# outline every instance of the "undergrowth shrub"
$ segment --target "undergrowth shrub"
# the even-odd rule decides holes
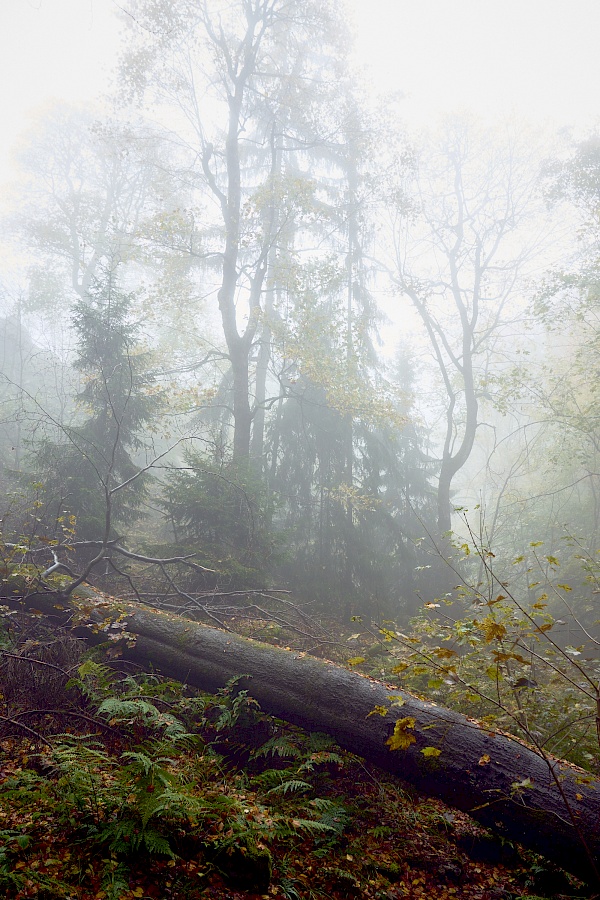
[[[470,540],[457,545],[462,555],[459,565],[462,581],[452,593],[424,602],[421,615],[412,620],[412,631],[402,631],[392,622],[384,622],[370,637],[371,645],[360,655],[348,662],[396,682],[408,690],[434,699],[442,705],[462,711],[468,707],[469,713],[489,727],[513,733],[531,743],[539,753],[562,757],[596,773],[600,772],[600,645],[589,612],[590,599],[600,590],[598,561],[576,546],[567,563],[573,575],[575,562],[580,565],[574,588],[566,580],[560,558],[543,550],[542,542],[531,542],[529,552],[505,564],[470,530]],[[506,571],[515,573],[512,582]]]
[[[56,631],[30,616],[18,616],[11,619],[4,652],[0,659],[0,681],[4,697],[7,702],[31,709],[41,707],[59,708],[71,705],[75,698],[69,687],[71,676],[79,663],[83,648],[83,642],[63,631]]]
[[[318,790],[344,762],[344,756],[326,736],[306,734],[262,715],[255,700],[233,679],[215,696],[196,695],[180,684],[148,674],[120,675],[94,652],[78,665],[65,687],[80,696],[92,720],[104,725],[93,734],[68,733],[52,736],[51,745],[33,752],[5,783],[0,806],[21,811],[29,826],[9,841],[0,865],[0,891],[14,887],[15,871],[8,861],[40,839],[36,823],[52,821],[101,868],[106,895],[118,897],[130,862],[144,856],[175,860],[179,856],[202,856],[209,865],[228,872],[244,872],[263,891],[272,871],[269,847],[281,843],[293,845],[308,839],[330,847],[340,838],[349,819],[341,804],[319,796]],[[240,752],[249,769],[238,766]],[[253,860],[253,874],[247,874],[248,860]]]

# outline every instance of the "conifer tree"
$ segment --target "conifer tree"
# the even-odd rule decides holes
[[[78,339],[77,356],[74,367],[81,375],[81,386],[77,398],[81,419],[73,425],[61,427],[59,435],[45,441],[37,454],[36,463],[48,493],[58,504],[76,516],[78,538],[88,540],[107,540],[113,537],[116,525],[128,522],[134,518],[145,493],[147,479],[134,459],[135,452],[141,450],[144,444],[140,434],[157,410],[160,401],[153,376],[147,372],[148,354],[140,348],[139,326],[131,318],[132,296],[120,290],[114,272],[109,272],[93,285],[88,295],[76,304],[72,324]]]

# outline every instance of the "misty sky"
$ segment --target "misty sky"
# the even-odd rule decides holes
[[[357,25],[359,62],[368,68],[375,91],[400,90],[407,96],[401,107],[409,123],[422,124],[442,111],[469,110],[486,117],[512,112],[539,122],[551,119],[553,124],[589,127],[600,119],[600,3],[596,0],[375,0],[349,0]],[[117,51],[120,26],[114,15],[115,0],[2,0],[0,7],[0,56],[2,141],[0,145],[0,178],[6,178],[10,150],[31,115],[55,97],[71,101],[86,100],[109,88]]]

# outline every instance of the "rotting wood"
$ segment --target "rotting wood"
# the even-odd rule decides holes
[[[399,689],[300,652],[274,647],[136,603],[106,598],[67,599],[51,594],[33,594],[20,600],[21,608],[35,609],[65,625],[75,626],[77,634],[95,642],[105,637],[105,629],[117,635],[123,629],[136,640],[122,640],[122,657],[212,693],[234,676],[245,676],[241,683],[259,703],[263,711],[309,730],[329,733],[343,748],[363,757],[422,791],[466,812],[507,839],[522,844],[590,882],[597,881],[597,861],[600,856],[600,779],[562,760],[544,759],[524,744],[504,734],[494,733],[470,718],[421,699]],[[407,719],[405,733],[415,739],[406,749],[392,750],[386,745],[398,720]],[[428,746],[441,750],[439,755],[423,755]],[[387,715],[371,714],[376,707],[387,708]]]

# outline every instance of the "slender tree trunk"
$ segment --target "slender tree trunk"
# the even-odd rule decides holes
[[[272,277],[267,278],[264,306],[264,315],[261,321],[260,338],[256,368],[254,405],[255,411],[252,430],[251,455],[261,473],[264,471],[264,444],[266,391],[269,363],[271,359],[271,319],[274,309],[274,299],[275,287]],[[278,231],[279,213],[274,194],[275,181],[281,176],[282,166],[282,153],[277,140],[276,123],[273,121],[271,129],[271,207],[268,213],[270,224],[268,231],[270,238]],[[267,272],[273,272],[277,259],[277,248],[275,243],[271,243],[268,251]]]
[[[249,356],[244,342],[240,341],[229,348],[229,354],[232,367],[233,381],[234,438],[233,447],[233,459],[238,460],[249,460],[252,419],[252,411],[250,406],[249,387]]]

